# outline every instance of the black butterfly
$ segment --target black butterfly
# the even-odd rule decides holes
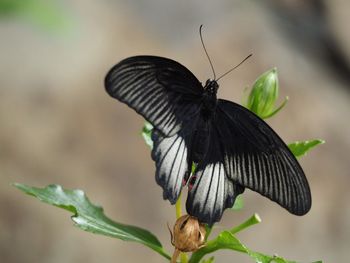
[[[207,80],[204,87],[186,67],[171,59],[153,56],[134,56],[121,61],[110,70],[105,79],[105,88],[109,95],[123,102],[140,114],[154,126],[152,137],[154,144],[152,157],[156,165],[156,181],[164,189],[163,196],[174,204],[178,198],[183,186],[187,184],[189,188],[186,207],[189,214],[210,225],[220,220],[225,209],[233,206],[236,197],[243,192],[246,187],[263,195],[276,202],[293,214],[302,215],[308,212],[311,206],[311,195],[308,183],[302,169],[296,159],[282,140],[263,120],[245,108],[233,102],[217,98],[216,94],[219,86],[216,80]],[[192,162],[197,164],[195,173],[191,176]]]

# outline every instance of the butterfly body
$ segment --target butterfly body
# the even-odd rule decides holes
[[[204,114],[202,118],[196,123],[196,128],[191,135],[190,158],[190,162],[197,163],[198,163],[202,160],[205,155],[207,151],[208,145],[208,137],[210,133],[210,120],[206,113],[201,113]]]
[[[163,197],[174,205],[183,187],[187,184],[189,190],[186,205],[187,212],[204,223],[212,224],[220,220],[224,210],[233,205],[236,197],[248,188],[276,202],[293,214],[302,215],[308,212],[311,206],[311,195],[308,183],[300,165],[281,138],[260,118],[245,108],[233,102],[217,98],[218,84],[216,80],[207,80],[204,87],[188,69],[176,61],[167,58],[152,56],[137,56],[122,60],[110,70],[105,79],[105,87],[109,95],[126,104],[140,114],[154,126],[152,137],[153,142],[152,157],[156,166],[156,181],[163,189]],[[196,163],[196,170],[191,174],[192,163]]]
[[[203,117],[208,119],[208,118],[212,117],[213,113],[215,113],[215,111],[217,103],[217,95],[216,97],[217,91],[219,86],[215,80],[211,80],[207,79],[206,84],[203,89],[202,106],[202,111]]]

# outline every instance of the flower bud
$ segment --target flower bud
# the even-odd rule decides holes
[[[205,242],[205,238],[206,232],[205,227],[203,223],[199,223],[198,219],[189,215],[184,215],[177,220],[174,226],[172,236],[172,243],[176,248],[182,252],[192,252],[197,250],[203,246]]]
[[[275,106],[276,100],[278,99],[279,87],[277,72],[276,68],[273,68],[260,76],[255,82],[245,104],[246,108],[247,108],[262,118],[268,118],[272,116],[285,106],[286,102],[288,101],[288,97],[286,97],[284,102],[276,109]]]

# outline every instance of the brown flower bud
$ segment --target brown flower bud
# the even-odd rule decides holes
[[[181,252],[193,252],[199,249],[204,246],[206,232],[204,224],[199,223],[198,219],[189,215],[185,215],[176,220],[172,233],[169,227],[169,229],[171,236],[171,242],[175,248],[175,251],[173,257],[172,262],[176,262],[176,259],[180,251]]]

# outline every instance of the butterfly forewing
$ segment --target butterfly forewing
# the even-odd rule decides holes
[[[105,79],[105,88],[109,95],[123,102],[140,114],[161,132],[167,136],[172,136],[182,128],[187,121],[192,119],[198,112],[201,95],[203,91],[201,84],[193,74],[186,68],[177,62],[166,58],[151,56],[135,56],[123,60],[112,68],[107,75]]]
[[[218,101],[216,117],[214,121],[217,128],[224,154],[224,160],[225,170],[229,177],[235,182],[245,187],[247,187],[265,196],[278,203],[292,213],[298,215],[302,215],[308,212],[311,206],[311,196],[310,189],[303,171],[296,159],[278,135],[262,120],[250,111],[239,105],[232,102],[219,99]]]

